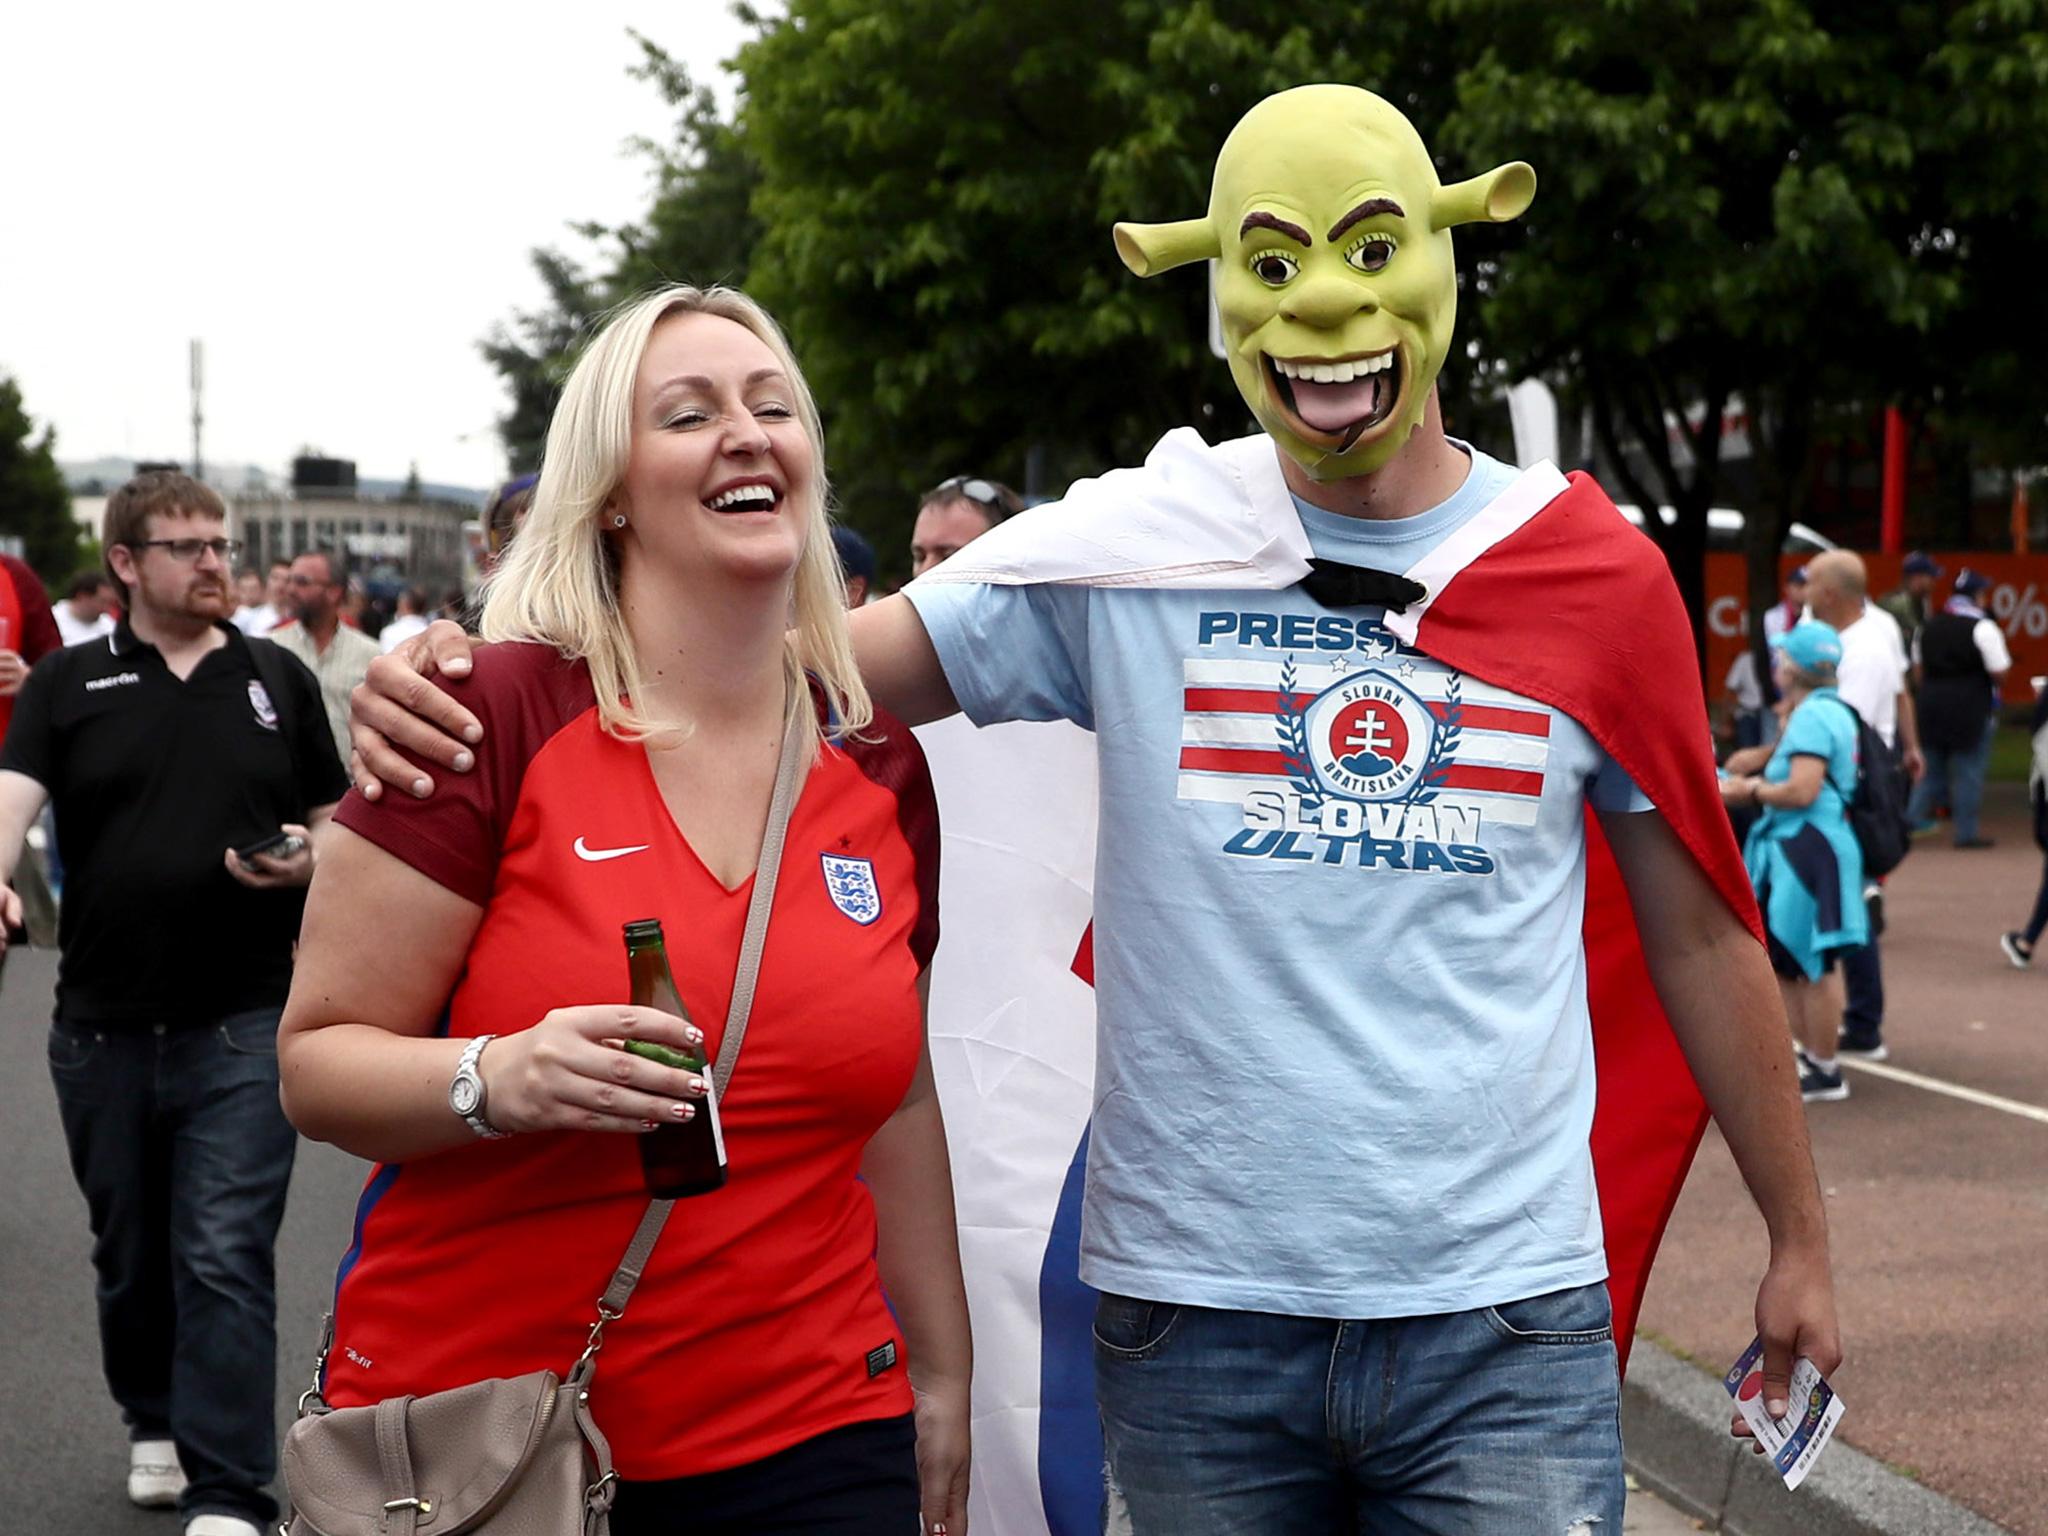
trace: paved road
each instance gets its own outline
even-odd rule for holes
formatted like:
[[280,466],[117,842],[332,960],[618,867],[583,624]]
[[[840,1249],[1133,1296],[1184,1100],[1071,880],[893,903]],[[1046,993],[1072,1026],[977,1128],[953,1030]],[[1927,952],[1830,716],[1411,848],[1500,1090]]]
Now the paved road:
[[[1890,929],[1884,940],[1890,1062],[1853,1073],[1848,1102],[1810,1106],[1809,1119],[1829,1215],[1847,1359],[1836,1379],[1847,1408],[1841,1438],[2023,1536],[2048,1535],[2048,1329],[2042,1325],[2041,1288],[2048,1271],[2048,961],[2032,972],[2011,970],[1996,947],[1997,934],[2022,922],[2041,873],[2041,855],[2028,840],[2016,785],[1994,786],[1991,851],[1956,852],[1941,838],[1922,842],[1888,885]],[[1749,1342],[1754,1284],[1765,1258],[1764,1234],[1724,1145],[1710,1132],[1665,1241],[1642,1312],[1642,1328],[1720,1370]]]
[[[0,995],[0,1165],[10,1185],[0,1211],[0,1428],[0,1531],[70,1536],[171,1536],[179,1529],[173,1517],[134,1509],[125,1500],[126,1435],[100,1376],[85,1207],[70,1176],[43,1051],[55,974],[54,955],[26,952],[9,956]],[[302,1143],[280,1247],[280,1414],[285,1414],[308,1378],[334,1265],[345,1244],[363,1165],[329,1148]]]

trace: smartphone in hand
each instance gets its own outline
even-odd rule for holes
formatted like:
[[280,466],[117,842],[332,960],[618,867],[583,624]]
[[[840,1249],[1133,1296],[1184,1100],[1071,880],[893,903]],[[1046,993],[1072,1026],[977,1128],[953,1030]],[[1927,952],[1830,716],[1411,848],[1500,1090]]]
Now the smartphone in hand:
[[260,856],[268,856],[283,859],[292,857],[304,847],[304,840],[295,834],[279,831],[248,845],[232,850],[237,860],[245,866],[252,866],[254,859]]

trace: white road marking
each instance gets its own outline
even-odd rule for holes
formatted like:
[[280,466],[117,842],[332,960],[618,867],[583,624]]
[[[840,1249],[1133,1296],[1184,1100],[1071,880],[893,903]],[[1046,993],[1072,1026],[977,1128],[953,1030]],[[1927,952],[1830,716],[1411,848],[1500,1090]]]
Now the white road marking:
[[1836,1058],[1839,1065],[1930,1091],[2048,1125],[2048,1109],[1946,1082],[1892,1066],[1864,1061],[1842,1055]]

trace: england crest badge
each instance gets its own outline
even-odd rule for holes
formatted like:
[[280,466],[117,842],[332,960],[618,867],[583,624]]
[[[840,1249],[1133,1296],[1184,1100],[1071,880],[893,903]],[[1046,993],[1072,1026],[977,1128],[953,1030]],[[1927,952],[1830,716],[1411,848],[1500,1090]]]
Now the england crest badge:
[[263,728],[275,732],[278,728],[278,716],[272,701],[262,683],[252,679],[247,686],[247,692],[256,720]]
[[828,892],[835,906],[851,920],[864,926],[873,924],[881,916],[882,903],[872,861],[862,858],[827,855],[821,855],[822,869]]

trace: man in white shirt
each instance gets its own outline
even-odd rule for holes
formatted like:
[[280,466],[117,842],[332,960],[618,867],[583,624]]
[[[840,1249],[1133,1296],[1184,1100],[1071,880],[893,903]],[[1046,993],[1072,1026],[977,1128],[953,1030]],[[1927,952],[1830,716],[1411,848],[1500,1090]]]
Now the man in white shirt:
[[[1809,607],[1813,616],[1839,631],[1843,654],[1837,669],[1837,692],[1898,755],[1909,777],[1917,782],[1924,770],[1913,700],[1907,686],[1909,664],[1899,624],[1885,609],[1867,599],[1867,570],[1854,552],[1839,550],[1817,556],[1807,564]],[[1870,942],[1843,955],[1847,1001],[1839,1049],[1846,1055],[1881,1061],[1889,1054],[1882,1041],[1884,998],[1878,940],[1882,927],[1882,889],[1875,880],[1864,889],[1870,917]]]
[[111,582],[102,572],[81,573],[70,582],[66,598],[52,605],[52,611],[65,646],[103,637],[114,631],[116,622],[112,614],[115,600]]
[[233,616],[232,621],[245,635],[267,635],[288,617],[287,597],[289,585],[290,562],[274,561],[259,595],[262,600],[252,604],[245,601]]

